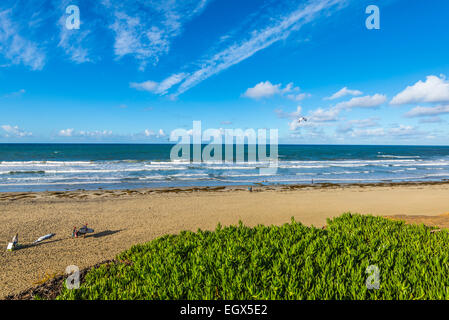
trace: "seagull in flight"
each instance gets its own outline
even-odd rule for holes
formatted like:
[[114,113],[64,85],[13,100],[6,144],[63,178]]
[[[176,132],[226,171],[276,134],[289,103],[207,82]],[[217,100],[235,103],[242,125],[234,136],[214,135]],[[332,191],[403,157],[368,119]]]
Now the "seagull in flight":
[[301,118],[298,118],[298,122],[300,123],[309,121],[306,119],[308,118],[303,117],[299,117]]

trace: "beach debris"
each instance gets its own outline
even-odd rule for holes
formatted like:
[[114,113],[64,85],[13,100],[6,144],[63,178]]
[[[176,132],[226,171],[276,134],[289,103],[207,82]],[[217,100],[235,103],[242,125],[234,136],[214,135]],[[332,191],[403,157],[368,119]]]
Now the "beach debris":
[[56,233],[51,233],[46,235],[45,235],[38,238],[38,239],[34,241],[34,244],[38,243],[51,238],[56,235],[54,234]]
[[86,222],[86,224],[81,227],[82,228],[77,229],[76,226],[74,228],[72,232],[72,237],[77,238],[81,236],[85,237],[87,233],[93,233],[94,231],[94,229],[88,228],[88,224]]

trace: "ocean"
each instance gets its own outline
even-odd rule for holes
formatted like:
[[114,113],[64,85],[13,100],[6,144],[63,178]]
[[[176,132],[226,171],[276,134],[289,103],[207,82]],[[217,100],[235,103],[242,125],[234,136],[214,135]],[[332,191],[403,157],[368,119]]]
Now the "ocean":
[[449,180],[449,147],[431,146],[379,146],[311,145],[279,145],[279,161],[276,173],[261,173],[260,168],[266,167],[268,163],[261,161],[251,161],[223,163],[211,162],[194,163],[190,162],[170,161],[170,151],[173,145],[165,144],[0,144],[0,192],[91,189],[118,189],[207,186],[245,185],[260,183],[268,185],[283,184],[303,184],[318,183],[363,183],[384,182],[437,181]]

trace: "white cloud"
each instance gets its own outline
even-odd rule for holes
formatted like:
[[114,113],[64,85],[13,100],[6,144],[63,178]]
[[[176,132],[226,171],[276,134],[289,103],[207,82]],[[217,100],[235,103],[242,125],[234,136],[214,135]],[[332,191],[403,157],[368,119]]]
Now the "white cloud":
[[443,75],[439,77],[432,75],[426,77],[426,81],[419,81],[413,85],[408,87],[404,90],[398,94],[391,100],[390,104],[395,105],[399,105],[415,103],[428,103],[449,102],[449,83]]
[[165,137],[166,135],[163,129],[160,129],[158,132],[158,137]]
[[309,113],[308,119],[311,121],[316,122],[329,122],[336,121],[340,112],[340,110],[334,107],[326,110],[325,109],[319,108]]
[[69,129],[64,129],[59,131],[57,136],[64,137],[87,137],[94,138],[109,137],[113,136],[113,132],[109,130],[105,130],[101,131],[102,130],[88,131],[77,131],[72,128],[67,128]]
[[436,116],[440,115],[447,114],[449,113],[449,104],[444,106],[426,107],[418,106],[414,108],[407,113],[406,112],[405,116],[410,118],[417,117],[423,117]]
[[264,81],[266,82],[261,82],[257,84],[253,87],[247,89],[243,96],[249,98],[254,99],[258,99],[271,97],[275,95],[282,95],[287,97],[288,99],[296,101],[300,101],[311,95],[304,93],[299,93],[300,89],[299,87],[294,87],[293,83],[289,83],[282,89],[282,84],[278,84],[274,85],[269,81]]
[[151,137],[162,138],[166,136],[166,135],[163,129],[159,129],[159,131],[157,133],[152,130],[146,129],[144,131],[144,135],[147,137]]
[[387,97],[384,95],[378,94],[376,94],[372,96],[366,95],[368,96],[352,98],[351,100],[343,102],[338,103],[334,108],[341,109],[364,108],[373,108],[378,107],[383,104],[387,101]]
[[130,87],[138,90],[151,92],[156,94],[165,95],[169,89],[180,82],[185,78],[186,74],[182,73],[174,74],[159,83],[154,81],[149,80],[141,83],[131,82]]
[[341,98],[347,95],[351,95],[356,96],[363,94],[361,91],[357,90],[351,90],[346,87],[343,88],[329,97],[326,97],[325,100],[333,100]]
[[71,137],[73,135],[74,131],[74,129],[72,128],[67,128],[69,129],[64,129],[59,131],[58,135],[64,137]]
[[76,134],[79,136],[86,137],[105,137],[112,136],[113,134],[113,132],[109,130],[105,130],[101,131],[95,130],[97,131],[80,131]]
[[34,135],[30,132],[28,132],[21,129],[17,126],[6,125],[2,125],[1,128],[6,132],[5,137],[28,137]]
[[46,56],[43,50],[40,49],[37,44],[21,36],[19,30],[18,26],[13,23],[11,19],[11,10],[5,10],[0,12],[0,54],[2,55],[13,64],[17,65],[22,64],[34,70],[40,70],[44,68]]
[[158,83],[154,81],[149,80],[141,83],[132,82],[130,83],[130,87],[135,89],[143,91],[156,92],[158,91],[159,84]]
[[270,83],[272,82],[267,81],[266,82],[262,82],[258,83],[255,87],[251,88],[248,88],[244,94],[244,96],[249,98],[256,99],[270,97],[281,92],[280,88],[281,84],[274,85]]
[[306,98],[312,96],[308,93],[299,93],[301,89],[299,87],[295,87],[292,82],[288,84],[287,85],[284,89],[281,90],[281,94],[286,96],[289,99],[295,101],[300,101]]
[[119,140],[123,140],[125,141],[130,139],[134,140],[137,139],[141,139],[146,137],[151,138],[164,138],[166,135],[163,129],[160,129],[156,132],[150,129],[146,129],[138,133],[118,134],[113,133],[113,131],[109,130],[96,130],[92,131],[84,130],[78,131],[71,128],[67,129],[63,129],[58,132],[57,136],[65,138],[76,138],[84,140],[92,139],[95,140],[112,140],[110,139]]

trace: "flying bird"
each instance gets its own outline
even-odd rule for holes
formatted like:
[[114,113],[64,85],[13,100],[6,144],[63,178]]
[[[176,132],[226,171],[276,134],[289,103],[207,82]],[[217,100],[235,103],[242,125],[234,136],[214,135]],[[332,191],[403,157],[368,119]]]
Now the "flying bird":
[[309,121],[306,119],[308,118],[303,117],[299,117],[301,118],[298,118],[298,122],[300,123]]

